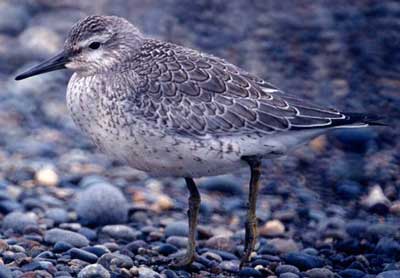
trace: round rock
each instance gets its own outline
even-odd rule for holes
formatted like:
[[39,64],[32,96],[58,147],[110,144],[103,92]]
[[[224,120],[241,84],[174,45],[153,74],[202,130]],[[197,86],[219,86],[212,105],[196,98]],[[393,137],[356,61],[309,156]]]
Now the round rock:
[[96,226],[125,223],[127,221],[128,211],[128,204],[121,191],[117,188],[105,182],[100,182],[98,183],[94,183],[89,187],[78,194],[76,211],[82,224]]
[[6,230],[10,229],[18,233],[22,233],[25,228],[26,227],[30,225],[36,225],[37,223],[37,218],[36,214],[32,213],[12,212],[7,215],[3,220],[2,227]]
[[98,264],[93,264],[85,267],[79,272],[78,277],[79,278],[110,278],[111,276],[110,274],[102,265]]
[[45,241],[49,243],[54,244],[61,241],[65,242],[79,248],[87,246],[89,244],[89,240],[81,234],[74,232],[57,228],[55,228],[46,232],[44,237]]

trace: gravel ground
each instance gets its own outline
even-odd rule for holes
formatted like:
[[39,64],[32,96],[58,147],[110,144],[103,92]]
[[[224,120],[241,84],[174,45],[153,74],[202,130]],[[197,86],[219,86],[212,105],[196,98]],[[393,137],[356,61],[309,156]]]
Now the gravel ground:
[[[400,129],[400,3],[395,0],[316,1],[230,0],[100,1],[2,0],[0,7],[0,277],[213,277],[273,277],[286,278],[307,277],[314,278],[335,277],[391,278],[400,277]],[[287,91],[347,111],[369,112],[385,115],[393,127],[336,132],[316,139],[286,158],[266,162],[258,208],[260,236],[257,252],[248,268],[238,271],[238,260],[243,249],[245,207],[248,175],[247,169],[231,175],[198,180],[203,199],[198,237],[200,257],[190,269],[175,271],[162,264],[162,259],[182,253],[186,243],[186,192],[183,180],[170,178],[156,179],[129,168],[98,153],[73,125],[65,107],[65,91],[70,72],[57,72],[16,83],[13,78],[17,72],[53,54],[61,48],[67,31],[77,19],[92,13],[115,14],[130,18],[145,32],[157,37],[200,49],[225,58],[259,75]]]

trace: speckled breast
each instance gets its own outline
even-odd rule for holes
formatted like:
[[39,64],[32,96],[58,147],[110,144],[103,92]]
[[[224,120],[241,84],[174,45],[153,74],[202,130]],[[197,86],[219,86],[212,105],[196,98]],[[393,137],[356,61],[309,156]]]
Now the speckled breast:
[[76,125],[104,152],[126,163],[132,167],[149,173],[156,176],[188,176],[195,177],[221,174],[234,171],[245,164],[239,159],[242,155],[239,145],[234,138],[215,139],[197,139],[174,135],[154,127],[143,119],[127,111],[125,102],[107,97],[105,91],[106,84],[97,76],[80,77],[74,73],[69,83],[67,93],[67,104],[72,117]]

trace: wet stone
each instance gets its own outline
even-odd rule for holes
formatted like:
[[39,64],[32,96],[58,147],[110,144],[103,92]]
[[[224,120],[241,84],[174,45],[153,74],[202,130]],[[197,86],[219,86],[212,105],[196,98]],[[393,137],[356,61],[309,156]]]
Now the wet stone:
[[111,276],[110,274],[102,265],[98,264],[93,264],[85,267],[79,272],[78,277],[79,278],[110,278]]
[[46,217],[52,220],[53,220],[56,225],[69,221],[69,216],[67,211],[61,208],[53,208],[46,211]]
[[364,272],[357,269],[345,269],[347,270],[340,271],[339,274],[344,278],[361,278],[365,276],[365,274]]
[[162,245],[158,246],[156,250],[162,255],[167,256],[177,252],[178,250],[174,245],[170,244],[160,244]]

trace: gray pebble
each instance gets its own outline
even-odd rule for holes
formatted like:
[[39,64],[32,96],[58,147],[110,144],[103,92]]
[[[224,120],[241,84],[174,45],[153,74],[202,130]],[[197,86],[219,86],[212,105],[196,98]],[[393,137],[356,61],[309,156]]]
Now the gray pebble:
[[187,237],[188,235],[188,223],[184,221],[175,221],[177,222],[172,222],[168,224],[165,228],[165,237],[176,236],[180,236]]
[[37,218],[36,214],[32,213],[12,212],[7,215],[3,220],[2,226],[4,230],[10,229],[18,233],[22,233],[27,226],[32,225],[36,225],[37,223]]
[[89,244],[89,240],[81,234],[74,232],[57,228],[55,228],[46,232],[44,237],[45,241],[49,243],[54,244],[60,241],[63,241],[72,245],[76,247],[84,247],[88,245]]
[[137,239],[141,234],[141,232],[134,229],[128,226],[124,225],[107,225],[102,228],[102,233],[107,235],[115,239],[121,240],[130,241]]
[[299,274],[300,272],[300,271],[296,266],[290,265],[279,265],[277,268],[276,266],[275,273],[278,275],[285,273],[290,273]]
[[334,273],[330,270],[326,268],[315,268],[308,270],[306,273],[309,278],[333,278],[335,277]]
[[102,265],[98,264],[93,264],[85,267],[79,272],[78,277],[79,278],[110,278],[111,276],[110,274]]
[[387,271],[379,273],[376,277],[377,278],[396,278],[400,277],[400,270],[390,270],[392,271]]
[[51,208],[46,211],[46,217],[52,220],[53,220],[56,225],[67,222],[69,221],[69,217],[68,213],[65,209],[59,208]]
[[0,277],[3,278],[12,278],[13,276],[11,272],[6,266],[2,265],[0,265]]
[[69,252],[72,259],[79,259],[90,263],[94,263],[97,262],[98,257],[94,254],[87,251],[76,248],[72,248]]
[[79,193],[77,197],[77,203],[76,210],[81,223],[88,225],[98,226],[110,224],[118,224],[127,222],[128,210],[128,204],[121,191],[117,188],[107,183],[94,183],[88,188]]

